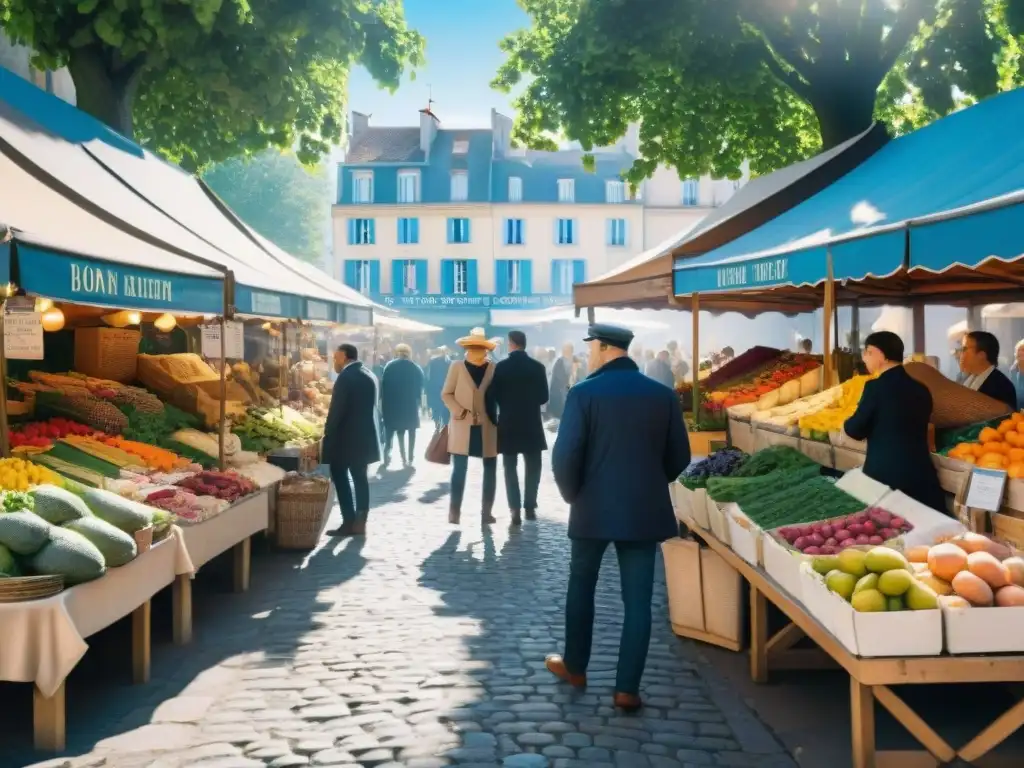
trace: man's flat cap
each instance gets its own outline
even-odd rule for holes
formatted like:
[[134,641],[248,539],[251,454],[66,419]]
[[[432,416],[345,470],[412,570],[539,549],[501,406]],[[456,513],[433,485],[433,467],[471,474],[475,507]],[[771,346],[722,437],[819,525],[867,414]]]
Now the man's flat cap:
[[618,326],[606,324],[591,324],[588,329],[588,334],[584,341],[587,342],[595,340],[616,348],[627,350],[634,337],[633,332],[625,328]]

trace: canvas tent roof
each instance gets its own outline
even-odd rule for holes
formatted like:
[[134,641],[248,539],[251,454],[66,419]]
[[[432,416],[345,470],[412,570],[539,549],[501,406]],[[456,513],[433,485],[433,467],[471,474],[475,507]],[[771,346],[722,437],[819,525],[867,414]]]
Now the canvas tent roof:
[[966,292],[1019,290],[1024,271],[1013,265],[1024,253],[1024,144],[1020,140],[1020,125],[1024,123],[1024,88],[988,99],[889,143],[859,167],[795,208],[731,243],[694,259],[676,262],[674,288],[677,295],[712,294],[715,302],[816,302],[814,287],[825,281],[828,255],[832,257],[835,279],[843,284],[841,297],[857,295],[882,303],[920,296],[944,301]]
[[[366,311],[374,306],[368,299],[263,240],[205,191],[200,181],[125,139],[91,117],[0,68],[0,102],[5,102],[1,138],[51,177],[51,182],[87,199],[119,227],[138,230],[234,273],[236,284],[235,302],[238,312],[248,314],[340,320],[338,304]],[[67,162],[53,162],[49,157],[59,152]],[[327,304],[329,317],[322,317],[319,304]]]
[[689,257],[709,251],[733,240],[792,207],[824,188],[876,152],[888,140],[883,127],[876,125],[830,150],[767,175],[755,178],[741,188],[723,205],[715,209],[695,225],[590,282],[574,286],[575,306],[624,306],[664,308],[672,294],[672,267],[676,257]]

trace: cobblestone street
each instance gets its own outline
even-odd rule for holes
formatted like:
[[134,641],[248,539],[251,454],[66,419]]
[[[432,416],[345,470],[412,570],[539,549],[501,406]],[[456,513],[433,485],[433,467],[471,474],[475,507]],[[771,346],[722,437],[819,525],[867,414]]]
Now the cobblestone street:
[[[447,468],[421,464],[415,473],[389,472],[372,485],[373,508],[367,540],[327,540],[308,557],[257,550],[250,593],[235,596],[213,586],[202,572],[195,583],[196,635],[192,645],[179,649],[154,629],[153,681],[143,687],[116,683],[85,689],[89,682],[74,675],[69,682],[69,754],[52,765],[170,768],[288,768],[292,766],[565,766],[753,766],[771,768],[796,765],[777,741],[700,658],[696,649],[671,635],[662,586],[656,590],[655,627],[642,693],[647,705],[639,716],[622,716],[610,707],[621,611],[614,555],[608,555],[598,595],[598,623],[589,689],[578,693],[556,682],[543,667],[544,655],[561,649],[563,603],[568,563],[566,513],[546,466],[539,521],[509,532],[507,511],[499,503],[493,533],[482,533],[476,519],[481,470],[472,464],[462,527],[447,526]],[[34,761],[23,731],[14,752],[0,745],[0,766],[26,765]]]

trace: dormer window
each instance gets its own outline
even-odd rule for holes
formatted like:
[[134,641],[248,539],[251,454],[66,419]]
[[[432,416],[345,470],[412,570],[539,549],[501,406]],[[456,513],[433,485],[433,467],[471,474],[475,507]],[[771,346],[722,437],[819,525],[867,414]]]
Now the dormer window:
[[464,155],[468,154],[468,148],[469,144],[468,140],[457,140],[453,142],[453,149],[452,151],[454,155]]

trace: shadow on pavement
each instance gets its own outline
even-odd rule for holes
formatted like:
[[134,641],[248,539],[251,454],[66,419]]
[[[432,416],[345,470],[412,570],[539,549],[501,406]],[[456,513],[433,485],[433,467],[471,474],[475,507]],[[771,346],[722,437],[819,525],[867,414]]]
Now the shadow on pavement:
[[[329,602],[323,594],[358,575],[367,561],[361,553],[364,540],[327,539],[311,554],[273,550],[265,541],[254,540],[251,590],[237,595],[231,591],[232,565],[230,552],[205,565],[196,577],[193,590],[194,639],[188,646],[175,646],[171,641],[171,604],[169,588],[153,598],[152,671],[149,684],[132,686],[130,658],[131,639],[130,616],[87,639],[89,651],[67,679],[67,756],[87,753],[100,741],[150,724],[158,707],[188,690],[188,696],[216,696],[230,685],[223,668],[251,669],[293,658],[317,628],[317,615]],[[32,686],[25,684],[0,683],[0,766],[7,768],[32,764],[48,757],[32,749]]]

